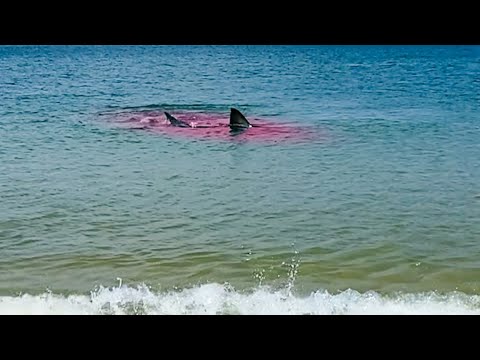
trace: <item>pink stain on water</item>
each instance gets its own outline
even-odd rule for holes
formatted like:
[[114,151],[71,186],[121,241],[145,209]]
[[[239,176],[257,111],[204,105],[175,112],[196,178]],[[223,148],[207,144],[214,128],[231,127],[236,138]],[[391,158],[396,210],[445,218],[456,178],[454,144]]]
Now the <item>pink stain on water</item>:
[[211,113],[184,111],[177,111],[169,110],[168,112],[176,118],[191,125],[193,127],[178,127],[171,125],[162,111],[151,111],[133,112],[117,114],[113,120],[116,124],[125,128],[150,130],[149,131],[173,137],[178,137],[208,139],[213,139],[227,141],[249,141],[274,143],[281,142],[301,142],[310,141],[321,138],[323,135],[313,128],[277,121],[271,119],[257,118],[253,116],[246,116],[253,127],[238,131],[232,131],[228,125],[229,121],[229,113]]

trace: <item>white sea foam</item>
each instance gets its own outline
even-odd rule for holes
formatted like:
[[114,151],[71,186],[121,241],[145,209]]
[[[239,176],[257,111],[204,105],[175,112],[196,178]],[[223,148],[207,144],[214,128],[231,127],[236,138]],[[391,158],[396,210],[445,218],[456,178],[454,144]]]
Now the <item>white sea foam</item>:
[[343,315],[358,314],[446,314],[480,314],[480,296],[457,293],[442,295],[434,293],[410,294],[400,294],[393,296],[383,296],[375,292],[360,293],[351,289],[334,295],[321,289],[306,296],[293,295],[289,289],[273,290],[266,287],[260,287],[248,292],[237,291],[229,286],[213,283],[176,291],[162,292],[154,292],[146,286],[133,287],[123,286],[108,288],[100,288],[89,295],[65,295],[50,293],[35,295],[25,294],[13,297],[7,296],[0,297],[0,314],[171,314],[283,314],[287,315],[302,314],[339,314]]

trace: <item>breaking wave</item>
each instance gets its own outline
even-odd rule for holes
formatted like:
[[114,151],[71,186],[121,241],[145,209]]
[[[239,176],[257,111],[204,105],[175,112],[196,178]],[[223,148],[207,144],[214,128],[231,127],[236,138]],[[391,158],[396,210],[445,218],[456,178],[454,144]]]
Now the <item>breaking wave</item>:
[[68,314],[93,315],[97,314],[114,315],[164,315],[168,314],[189,315],[231,315],[271,315],[275,314],[286,315],[340,315],[369,314],[373,315],[388,314],[394,315],[421,314],[429,315],[438,314],[445,315],[452,314],[480,314],[480,295],[468,295],[457,292],[442,295],[437,293],[399,294],[387,296],[371,291],[364,293],[348,290],[335,294],[322,290],[315,291],[306,296],[297,296],[288,288],[276,290],[264,286],[260,286],[250,291],[240,292],[226,284],[211,283],[183,289],[163,292],[156,292],[145,285],[134,287],[125,285],[111,288],[100,287],[87,295],[65,295],[48,292],[38,295],[25,294],[18,296],[0,296],[0,314]]

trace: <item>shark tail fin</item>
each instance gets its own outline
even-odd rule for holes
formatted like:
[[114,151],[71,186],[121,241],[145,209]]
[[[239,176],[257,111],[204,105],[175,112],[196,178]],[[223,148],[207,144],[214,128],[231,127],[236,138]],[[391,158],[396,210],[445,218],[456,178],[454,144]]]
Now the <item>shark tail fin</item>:
[[181,121],[177,119],[167,112],[164,112],[164,113],[166,116],[171,125],[179,127],[191,127],[190,125],[185,122]]

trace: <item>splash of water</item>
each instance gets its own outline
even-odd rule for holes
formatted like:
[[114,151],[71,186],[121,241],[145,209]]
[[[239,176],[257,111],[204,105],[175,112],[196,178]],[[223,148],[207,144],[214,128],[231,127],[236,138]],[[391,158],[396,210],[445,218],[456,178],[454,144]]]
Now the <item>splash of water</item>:
[[111,288],[100,287],[87,295],[67,295],[48,293],[37,295],[26,294],[14,297],[5,296],[0,298],[0,314],[113,314],[117,315],[132,314],[280,314],[288,315],[299,314],[333,315],[368,314],[480,314],[480,295],[468,295],[456,292],[442,295],[435,293],[403,294],[383,296],[373,291],[362,293],[352,290],[347,290],[334,295],[322,289],[303,297],[292,295],[288,288],[274,290],[266,286],[259,286],[248,291],[238,291],[229,285],[213,283],[200,285],[194,287],[161,292],[156,292],[144,284],[134,287],[123,285]]

